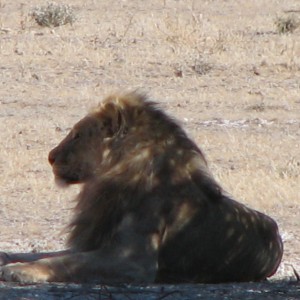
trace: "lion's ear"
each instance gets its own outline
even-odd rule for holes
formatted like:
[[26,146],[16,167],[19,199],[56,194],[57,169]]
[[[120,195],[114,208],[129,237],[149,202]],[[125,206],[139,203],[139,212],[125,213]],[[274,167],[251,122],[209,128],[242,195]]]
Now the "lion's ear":
[[121,133],[124,133],[124,129],[126,125],[125,119],[121,110],[118,106],[112,103],[107,103],[105,106],[104,113],[104,117],[106,125],[108,130],[109,136],[114,136]]

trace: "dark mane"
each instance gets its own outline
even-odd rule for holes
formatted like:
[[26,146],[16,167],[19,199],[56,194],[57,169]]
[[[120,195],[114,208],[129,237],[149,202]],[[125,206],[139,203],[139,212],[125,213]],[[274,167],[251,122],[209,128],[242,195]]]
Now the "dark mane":
[[[149,101],[144,95],[136,94],[127,95],[121,98],[111,97],[104,101],[104,107],[101,103],[97,111],[100,115],[105,116],[105,104],[112,104],[117,106],[117,110],[121,115],[124,124],[123,131],[110,141],[106,150],[110,152],[104,159],[102,165],[98,167],[98,173],[95,179],[84,185],[78,197],[75,218],[70,225],[71,231],[69,242],[69,246],[83,250],[91,250],[103,245],[105,240],[110,240],[114,234],[114,226],[125,212],[135,209],[150,198],[161,197],[165,202],[157,205],[168,207],[172,205],[168,202],[175,202],[182,197],[193,198],[197,201],[203,202],[212,200],[217,201],[221,196],[221,189],[208,172],[205,158],[201,151],[176,121],[161,110],[155,102]],[[98,219],[90,222],[91,218]]]

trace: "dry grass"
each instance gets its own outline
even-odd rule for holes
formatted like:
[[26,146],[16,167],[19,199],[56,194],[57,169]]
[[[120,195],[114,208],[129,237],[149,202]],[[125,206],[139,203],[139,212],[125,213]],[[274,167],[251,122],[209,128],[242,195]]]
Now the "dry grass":
[[206,153],[214,174],[226,189],[236,198],[271,215],[278,220],[285,240],[285,257],[278,276],[292,276],[291,264],[300,271],[300,238],[300,165],[300,100],[299,96],[300,54],[299,29],[287,35],[278,34],[273,20],[285,10],[297,10],[295,1],[289,0],[283,2],[262,0],[253,2],[237,1],[177,1],[173,0],[137,1],[112,1],[76,0],[71,3],[78,20],[73,24],[54,28],[41,28],[27,14],[41,2],[36,0],[26,2],[2,0],[0,4],[0,83],[0,136],[1,205],[0,210],[1,250],[49,250],[63,248],[64,235],[59,235],[60,230],[68,221],[73,197],[78,188],[60,190],[54,186],[52,174],[47,162],[47,152],[60,141],[70,127],[104,96],[111,92],[141,88],[162,103],[163,107],[177,117]]
[[68,24],[72,24],[71,25],[75,22],[76,18],[72,9],[69,5],[63,4],[59,4],[55,2],[48,2],[48,4],[44,6],[39,6],[34,8],[29,14],[36,22],[39,25],[43,27],[56,27]]
[[300,20],[299,22],[298,18],[293,15],[288,15],[290,16],[278,17],[276,18],[275,23],[278,33],[282,34],[291,33],[295,31],[299,26],[300,24]]

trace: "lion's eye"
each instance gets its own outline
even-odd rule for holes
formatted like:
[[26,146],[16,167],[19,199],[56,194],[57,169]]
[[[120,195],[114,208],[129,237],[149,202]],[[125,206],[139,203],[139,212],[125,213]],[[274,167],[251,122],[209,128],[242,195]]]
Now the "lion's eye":
[[80,136],[79,132],[75,132],[74,134],[73,132],[73,140],[76,140],[80,138]]

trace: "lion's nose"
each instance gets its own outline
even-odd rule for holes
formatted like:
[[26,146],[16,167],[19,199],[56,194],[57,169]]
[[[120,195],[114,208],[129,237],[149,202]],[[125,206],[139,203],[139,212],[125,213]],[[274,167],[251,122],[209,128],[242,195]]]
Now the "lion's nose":
[[50,152],[48,156],[48,160],[51,165],[53,165],[55,162],[55,156],[53,150],[51,151]]

